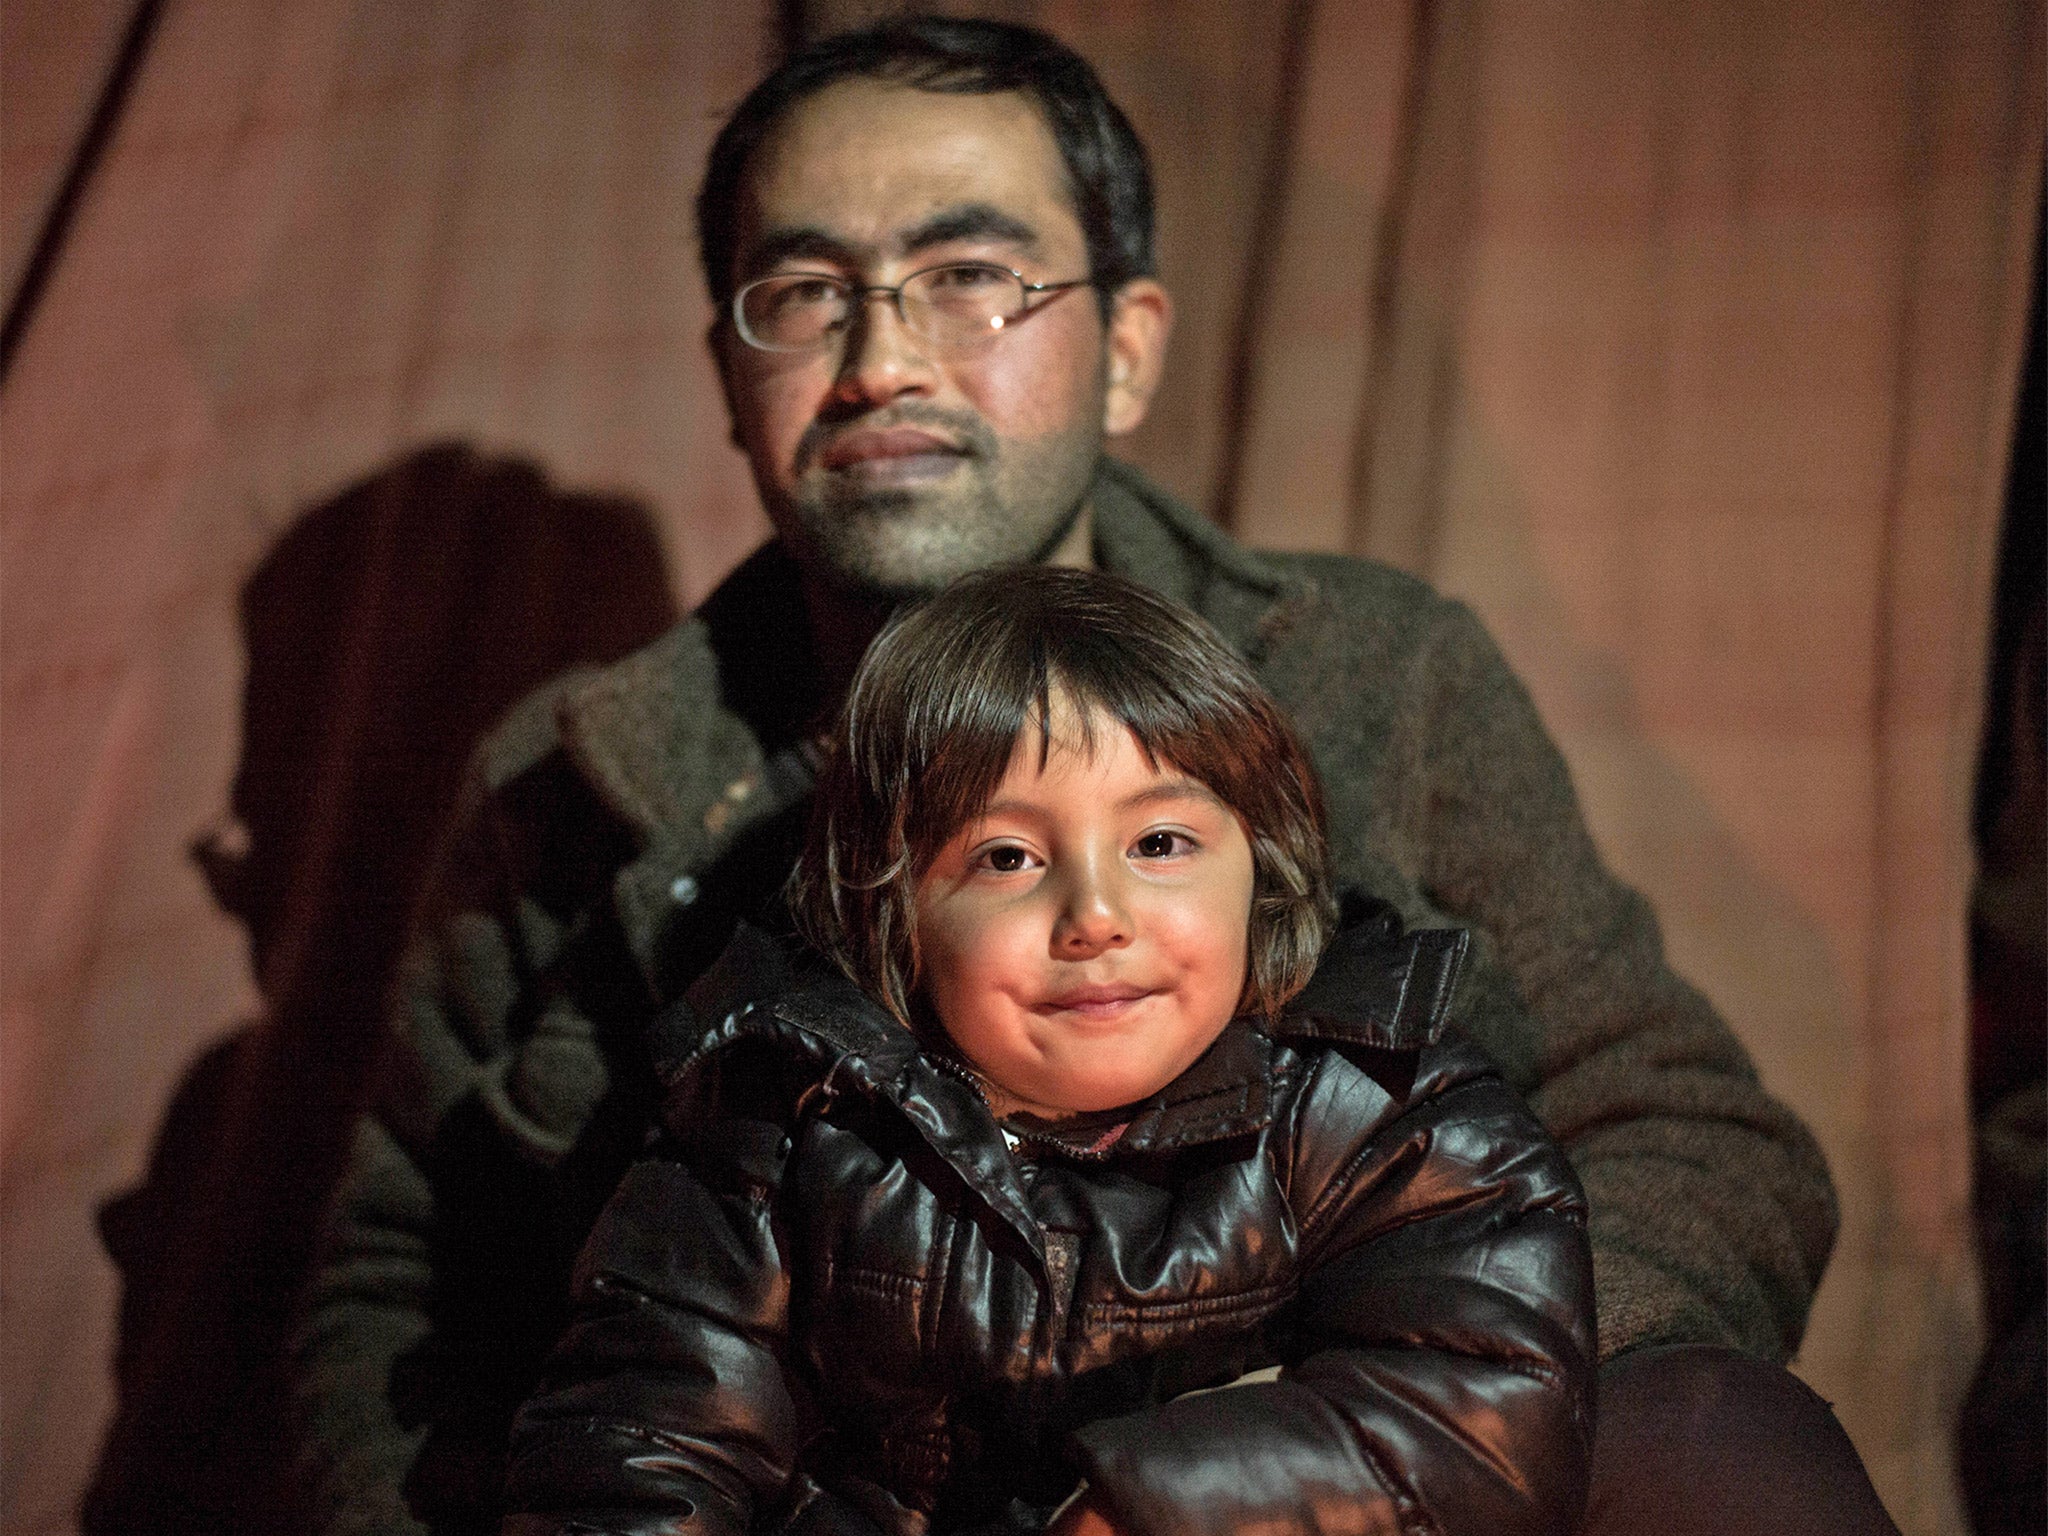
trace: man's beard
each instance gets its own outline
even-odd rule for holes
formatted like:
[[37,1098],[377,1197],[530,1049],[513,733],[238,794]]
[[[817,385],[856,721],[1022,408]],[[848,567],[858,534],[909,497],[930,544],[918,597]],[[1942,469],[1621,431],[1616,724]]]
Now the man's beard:
[[967,572],[991,566],[1042,562],[1068,538],[1086,505],[1103,445],[1100,432],[1084,430],[1030,444],[999,442],[977,418],[914,408],[891,413],[890,424],[933,426],[961,445],[960,465],[940,482],[929,486],[865,487],[855,476],[816,469],[815,460],[774,520],[800,560],[848,594],[890,604],[930,594]]

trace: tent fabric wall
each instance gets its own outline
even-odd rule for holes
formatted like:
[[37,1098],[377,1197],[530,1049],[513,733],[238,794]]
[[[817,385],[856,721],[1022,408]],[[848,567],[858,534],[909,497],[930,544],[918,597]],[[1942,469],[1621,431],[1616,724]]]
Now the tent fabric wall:
[[[1041,3],[977,8],[1050,26],[1094,58],[1156,155],[1164,276],[1180,304],[1168,386],[1129,455],[1252,541],[1390,558],[1475,603],[1524,673],[1566,751],[1606,854],[1657,901],[1672,947],[1823,1139],[1845,1197],[1845,1231],[1798,1368],[1836,1404],[1906,1532],[1958,1531],[1945,1435],[1972,1353],[1963,1054],[1967,807],[1997,518],[2043,153],[2040,0],[1521,6],[1501,0]],[[105,1423],[116,1284],[91,1226],[94,1205],[135,1178],[182,1066],[257,1006],[240,932],[214,908],[184,849],[226,806],[238,747],[237,589],[303,510],[440,438],[539,461],[557,485],[629,498],[654,515],[678,601],[695,601],[765,532],[705,361],[688,203],[711,131],[788,35],[819,32],[877,7],[584,0],[171,0],[0,394],[0,984],[0,1519],[23,1534],[68,1530]],[[7,273],[43,206],[13,145],[34,142],[51,186],[67,125],[83,123],[125,10],[20,4],[8,14]],[[24,36],[53,66],[18,76]]]
[[0,121],[0,290],[12,301],[117,61],[135,9],[135,0],[84,0],[71,6],[10,6],[0,13]]

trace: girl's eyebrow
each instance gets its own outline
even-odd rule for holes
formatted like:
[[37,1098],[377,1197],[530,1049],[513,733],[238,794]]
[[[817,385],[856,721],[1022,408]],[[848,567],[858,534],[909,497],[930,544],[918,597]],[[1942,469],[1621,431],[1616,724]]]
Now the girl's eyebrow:
[[[1157,782],[1120,799],[1114,804],[1117,810],[1131,810],[1157,803],[1196,799],[1225,810],[1231,809],[1226,801],[1201,780],[1185,777],[1175,777]],[[1000,814],[1031,818],[1044,815],[1044,806],[1031,802],[1008,799],[993,801],[978,815],[962,825],[973,825],[985,822]]]
[[1123,798],[1118,804],[1119,809],[1132,809],[1159,802],[1189,799],[1198,799],[1228,810],[1227,803],[1206,784],[1199,780],[1187,777],[1175,777],[1160,781]]

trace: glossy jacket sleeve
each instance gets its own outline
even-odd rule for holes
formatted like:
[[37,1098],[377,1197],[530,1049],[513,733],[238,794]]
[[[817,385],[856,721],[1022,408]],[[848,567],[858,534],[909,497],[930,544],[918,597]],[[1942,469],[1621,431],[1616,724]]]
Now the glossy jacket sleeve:
[[593,1231],[577,1270],[574,1320],[550,1359],[542,1384],[515,1422],[507,1487],[507,1536],[592,1532],[646,1536],[745,1536],[759,1507],[772,1505],[790,1482],[800,1441],[799,1413],[785,1382],[780,1354],[787,1328],[788,1288],[767,1175],[780,1145],[779,1127],[742,1122],[722,1125],[708,1140],[723,1144],[724,1169],[715,1177],[674,1158],[654,1158],[633,1167]]
[[[1590,1266],[1579,1187],[1561,1157],[1471,1045],[1428,1049],[1411,1097],[1402,1106],[1340,1057],[1328,1057],[1301,1110],[1321,1127],[1296,1145],[1318,1162],[1294,1169],[1306,1262],[1299,1297],[1273,1337],[1286,1366],[1278,1379],[1199,1394],[1083,1429],[1076,1439],[1094,1497],[1131,1536],[1304,1536],[1327,1531],[1473,1531],[1495,1536],[1568,1536],[1582,1512],[1592,1433],[1594,1354]],[[1346,1138],[1332,1124],[1369,1129]]]

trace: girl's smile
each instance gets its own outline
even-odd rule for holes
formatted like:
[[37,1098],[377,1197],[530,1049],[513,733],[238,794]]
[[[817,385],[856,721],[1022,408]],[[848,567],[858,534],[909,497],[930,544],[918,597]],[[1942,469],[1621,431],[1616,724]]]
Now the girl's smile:
[[995,1111],[1060,1115],[1112,1108],[1156,1093],[1200,1057],[1236,1013],[1244,990],[1253,872],[1251,847],[1237,814],[1203,784],[1147,757],[1128,728],[1099,711],[1084,721],[1056,693],[1051,747],[1041,765],[1038,731],[1025,729],[987,809],[945,843],[917,884],[916,915],[923,993],[955,1047],[988,1084]]

